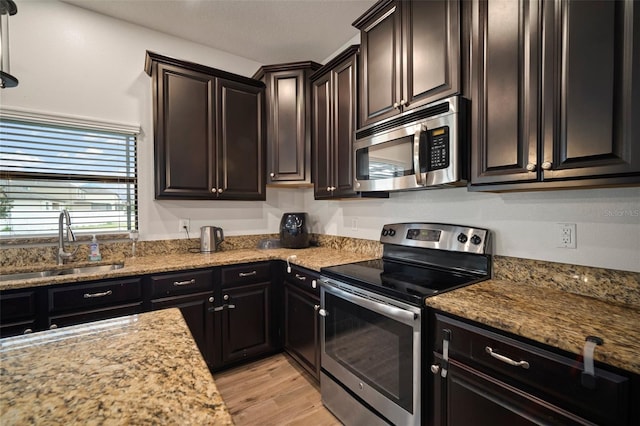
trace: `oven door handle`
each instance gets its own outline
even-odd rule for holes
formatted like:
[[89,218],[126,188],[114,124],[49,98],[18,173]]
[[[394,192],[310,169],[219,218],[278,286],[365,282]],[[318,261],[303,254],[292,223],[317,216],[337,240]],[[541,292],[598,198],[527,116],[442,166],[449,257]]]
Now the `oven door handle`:
[[413,160],[414,172],[417,185],[424,186],[426,183],[426,175],[423,179],[423,174],[421,173],[420,154],[420,149],[421,139],[422,133],[427,131],[427,126],[423,124],[419,126],[419,129],[414,133],[413,156]]
[[372,300],[343,290],[335,287],[328,284],[325,288],[326,291],[353,303],[375,312],[393,319],[408,325],[412,326],[419,317],[418,313]]

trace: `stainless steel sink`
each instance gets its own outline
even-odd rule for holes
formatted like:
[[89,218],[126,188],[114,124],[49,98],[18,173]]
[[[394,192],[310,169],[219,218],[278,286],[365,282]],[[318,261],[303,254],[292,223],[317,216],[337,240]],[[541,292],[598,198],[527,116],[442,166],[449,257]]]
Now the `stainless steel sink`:
[[0,275],[0,281],[4,281],[36,278],[66,275],[93,273],[102,273],[123,268],[125,263],[117,263],[115,264],[72,268],[64,269],[56,269],[40,271],[20,273]]

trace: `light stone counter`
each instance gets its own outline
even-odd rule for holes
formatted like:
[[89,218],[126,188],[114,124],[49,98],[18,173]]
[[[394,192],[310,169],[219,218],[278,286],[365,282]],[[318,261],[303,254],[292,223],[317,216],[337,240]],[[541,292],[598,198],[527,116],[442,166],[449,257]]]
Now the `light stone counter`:
[[640,309],[634,306],[612,303],[581,295],[571,293],[554,288],[550,288],[494,279],[426,299],[428,306],[548,345],[564,350],[576,355],[582,355],[586,337],[590,335],[601,337],[605,344],[596,347],[594,358],[599,361],[640,375]]
[[231,418],[208,369],[178,309],[169,309],[9,338],[0,339],[0,422],[3,426],[35,424],[57,425],[90,424],[232,425]]
[[[237,249],[207,254],[195,253],[163,254],[125,259],[123,268],[107,272],[66,275],[6,281],[0,282],[0,290],[6,290],[104,279],[129,276],[212,267],[216,266],[281,259],[286,261],[289,257],[291,263],[318,271],[323,267],[372,259],[380,256],[375,254],[364,254],[345,249],[337,249],[326,247],[312,247],[304,249],[269,249],[265,250],[251,249]],[[37,268],[15,268],[5,267],[0,269],[0,274],[31,271]],[[76,264],[72,266],[94,266],[103,263],[113,263],[122,262],[122,259],[113,259],[109,262]],[[60,269],[71,267],[67,265]]]

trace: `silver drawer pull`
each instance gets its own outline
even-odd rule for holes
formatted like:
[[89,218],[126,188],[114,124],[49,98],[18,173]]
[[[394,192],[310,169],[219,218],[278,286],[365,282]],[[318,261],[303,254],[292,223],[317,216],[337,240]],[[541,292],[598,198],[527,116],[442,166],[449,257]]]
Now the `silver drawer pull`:
[[329,315],[328,311],[327,311],[324,309],[319,309],[319,312],[318,310],[319,315],[323,317],[327,317]]
[[245,272],[241,272],[237,275],[239,275],[239,277],[245,277],[252,276],[257,274],[257,271],[254,270],[254,271],[243,273]]
[[526,361],[515,361],[503,355],[494,352],[492,348],[486,345],[485,349],[488,354],[494,358],[500,361],[513,366],[520,367],[527,369],[530,367],[529,363]]
[[191,279],[192,280],[181,281],[179,281],[173,282],[174,287],[175,286],[183,286],[193,284],[195,284],[196,280],[195,279]]
[[304,276],[298,275],[300,274],[295,274],[295,276],[298,280],[302,281],[306,281],[307,278]]
[[85,293],[83,297],[86,299],[91,298],[96,298],[108,296],[112,295],[112,290],[107,290],[109,291],[94,293]]

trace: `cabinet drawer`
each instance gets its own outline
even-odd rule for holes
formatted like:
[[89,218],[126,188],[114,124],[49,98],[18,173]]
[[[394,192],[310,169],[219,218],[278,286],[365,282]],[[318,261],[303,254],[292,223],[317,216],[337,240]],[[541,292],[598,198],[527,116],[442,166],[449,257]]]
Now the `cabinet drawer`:
[[271,280],[270,262],[266,262],[265,263],[247,264],[236,266],[222,267],[222,286],[226,287],[251,283],[269,281]]
[[151,277],[152,293],[153,298],[207,291],[213,289],[213,270],[201,270],[199,271],[193,271],[154,276]]
[[1,322],[5,323],[11,320],[15,320],[35,316],[35,291],[21,291],[23,292],[7,293],[2,293],[0,296],[0,314]]
[[291,273],[285,273],[285,280],[289,283],[301,289],[319,297],[320,293],[319,274],[301,267],[293,266],[291,268]]
[[[587,418],[598,419],[600,423],[608,424],[607,419],[615,418],[623,424],[628,414],[629,378],[599,368],[595,369],[597,380],[596,389],[590,389],[582,385],[581,374],[584,368],[581,357],[569,358],[488,330],[438,314],[436,314],[437,323],[435,337],[435,351],[442,353],[444,330],[450,330],[449,358],[470,365],[491,376],[504,381],[530,393],[546,399],[557,405]],[[508,360],[513,361],[519,365],[511,365]]]
[[48,322],[48,328],[57,328],[69,326],[113,318],[135,314],[142,312],[142,302],[128,304],[115,306],[110,306],[106,308],[101,308],[79,312],[75,312],[68,314],[50,316]]
[[49,303],[49,311],[54,312],[70,310],[84,311],[96,307],[127,303],[128,302],[133,303],[141,300],[141,278],[104,282],[99,282],[91,284],[83,284],[72,286],[50,288],[48,291]]

